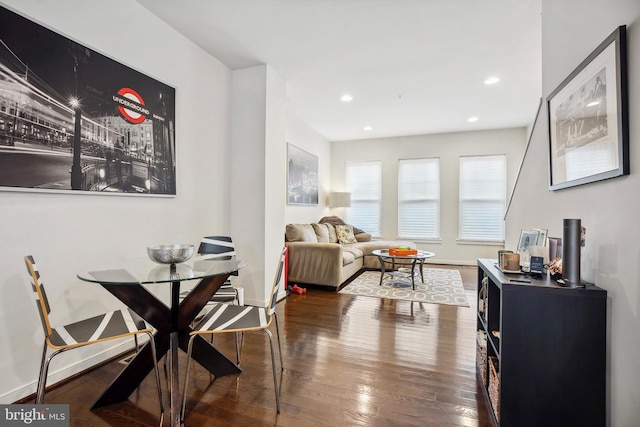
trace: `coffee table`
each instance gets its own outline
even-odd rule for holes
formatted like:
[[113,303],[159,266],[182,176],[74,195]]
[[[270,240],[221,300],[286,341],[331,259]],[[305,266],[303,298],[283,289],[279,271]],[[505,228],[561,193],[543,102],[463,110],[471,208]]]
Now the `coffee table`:
[[[387,274],[393,277],[411,278],[412,289],[415,290],[415,286],[416,264],[419,264],[419,271],[422,283],[424,283],[423,266],[426,259],[433,257],[436,253],[418,250],[416,255],[391,255],[387,249],[372,250],[372,254],[377,256],[381,266],[380,287],[382,284],[386,273]],[[391,271],[386,272],[386,262],[391,262],[392,266]],[[410,271],[399,271],[400,268],[410,269]],[[400,266],[397,270],[396,268],[396,263]]]

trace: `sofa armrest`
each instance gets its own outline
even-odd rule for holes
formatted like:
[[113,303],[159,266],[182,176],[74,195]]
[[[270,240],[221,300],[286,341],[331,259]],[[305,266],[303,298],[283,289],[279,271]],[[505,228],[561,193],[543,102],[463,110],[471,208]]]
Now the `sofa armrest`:
[[370,233],[363,233],[365,232],[361,233],[355,234],[355,237],[358,242],[370,242],[372,237]]
[[340,283],[341,271],[343,264],[343,255],[342,245],[335,243],[289,242],[287,242],[288,250],[288,274],[287,278],[289,282],[295,282],[313,284],[323,284],[335,286]]

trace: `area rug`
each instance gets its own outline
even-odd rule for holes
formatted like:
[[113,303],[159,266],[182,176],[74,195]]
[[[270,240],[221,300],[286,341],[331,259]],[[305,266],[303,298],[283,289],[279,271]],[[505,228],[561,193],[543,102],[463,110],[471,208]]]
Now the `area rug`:
[[339,292],[345,294],[412,301],[439,304],[463,306],[469,307],[459,270],[424,268],[424,285],[417,275],[415,282],[415,291],[412,289],[410,279],[398,280],[387,275],[380,286],[380,271],[366,271],[361,274]]

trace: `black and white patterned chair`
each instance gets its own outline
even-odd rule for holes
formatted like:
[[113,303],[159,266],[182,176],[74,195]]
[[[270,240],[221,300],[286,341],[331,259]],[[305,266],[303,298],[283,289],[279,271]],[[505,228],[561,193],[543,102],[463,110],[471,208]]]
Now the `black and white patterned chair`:
[[284,247],[280,254],[275,276],[270,295],[268,307],[240,306],[220,303],[214,304],[209,311],[198,323],[190,334],[185,380],[183,400],[180,420],[184,420],[192,352],[194,338],[199,335],[212,335],[224,333],[233,333],[255,331],[260,331],[266,333],[269,339],[271,355],[273,376],[276,399],[277,412],[280,413],[280,404],[273,339],[272,332],[268,329],[274,318],[280,355],[281,371],[284,370],[279,330],[277,321],[276,310],[278,291],[278,285],[282,276],[286,249]]
[[[206,259],[213,259],[226,260],[230,259],[236,255],[235,248],[231,237],[225,236],[208,236],[202,238],[198,250],[199,255]],[[210,299],[211,302],[226,302],[238,304],[243,304],[239,297],[239,290],[233,286],[229,278]],[[181,292],[181,298],[184,298],[190,291],[189,290]],[[235,271],[232,275],[239,275]]]
[[[164,411],[159,373],[157,363],[155,342],[152,329],[147,327],[143,319],[133,312],[127,309],[113,311],[65,325],[53,327],[50,322],[49,315],[51,311],[47,296],[36,264],[33,257],[29,255],[24,257],[33,290],[36,296],[36,301],[45,336],[43,353],[37,387],[35,404],[43,404],[49,365],[53,357],[65,351],[105,341],[130,337],[135,337],[139,334],[145,334],[149,337],[154,366],[162,419]],[[54,350],[48,357],[49,349]]]

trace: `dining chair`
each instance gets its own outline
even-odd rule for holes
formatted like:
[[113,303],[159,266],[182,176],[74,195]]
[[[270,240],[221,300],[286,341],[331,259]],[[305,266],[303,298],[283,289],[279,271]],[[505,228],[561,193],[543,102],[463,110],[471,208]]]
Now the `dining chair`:
[[[202,258],[206,259],[227,260],[236,255],[235,248],[231,237],[227,236],[207,236],[202,238],[198,249],[198,253]],[[209,300],[211,302],[228,302],[240,305],[242,302],[239,297],[239,290],[231,284],[231,279],[227,279],[224,283]],[[187,290],[180,293],[181,299],[185,297],[191,290]],[[239,275],[235,271],[232,275]]]
[[[33,256],[29,255],[24,257],[33,290],[36,295],[36,301],[45,336],[44,345],[36,394],[35,404],[43,404],[49,365],[53,357],[65,351],[101,342],[145,334],[149,337],[151,353],[153,360],[161,412],[161,423],[164,411],[159,373],[157,364],[156,347],[152,329],[147,327],[143,319],[129,309],[113,311],[65,325],[56,327],[52,327],[49,317],[51,310],[41,277]],[[49,349],[54,351],[48,356]]]
[[[201,239],[198,250],[198,254],[204,259],[208,259],[224,261],[236,256],[235,248],[232,238],[228,236],[206,236]],[[195,321],[199,320],[209,308],[210,304],[221,303],[230,303],[239,305],[243,305],[243,301],[241,301],[239,289],[233,286],[230,278],[228,278],[215,293],[209,299],[208,303],[201,313],[197,316]],[[240,351],[240,339],[237,335],[235,339],[237,360],[239,363]],[[190,289],[180,292],[180,302],[192,291]],[[165,357],[164,364],[165,370],[167,362]],[[230,274],[237,276],[237,271]],[[213,335],[211,341],[213,344]]]
[[273,318],[275,322],[282,372],[284,369],[280,337],[276,314],[276,308],[279,285],[282,274],[286,250],[286,246],[280,253],[279,259],[273,284],[271,289],[269,302],[267,307],[247,306],[239,306],[219,303],[215,304],[200,322],[194,328],[190,335],[187,353],[188,353],[183,393],[183,400],[181,412],[181,421],[184,421],[192,351],[194,339],[198,336],[241,332],[260,331],[265,333],[269,339],[277,412],[280,413],[280,403],[273,338],[272,332],[268,329]]

